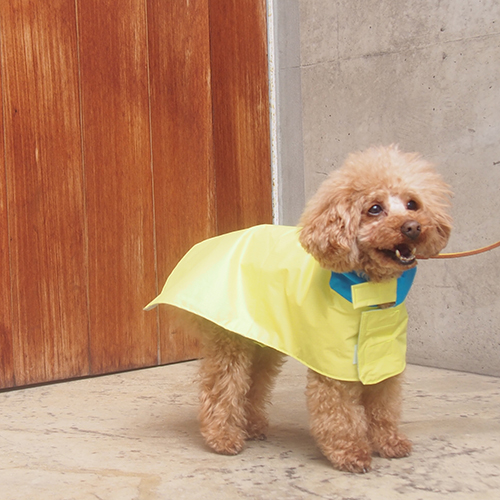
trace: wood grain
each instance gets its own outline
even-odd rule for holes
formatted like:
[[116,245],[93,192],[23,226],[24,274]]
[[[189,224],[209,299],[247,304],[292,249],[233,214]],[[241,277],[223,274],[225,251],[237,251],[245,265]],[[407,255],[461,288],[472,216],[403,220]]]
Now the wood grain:
[[[159,286],[162,287],[169,273],[188,249],[196,243],[216,234],[215,208],[215,179],[212,150],[213,146],[212,129],[208,8],[208,0],[194,2],[151,0],[148,7],[149,19],[149,41],[151,72],[152,137],[155,187],[155,208]],[[161,364],[195,357],[198,352],[192,338],[184,336],[171,327],[167,312],[160,307],[160,348]]]
[[[11,312],[11,285],[10,270],[9,247],[9,230],[8,225],[7,194],[5,162],[4,140],[0,140],[0,145],[0,388],[15,386],[13,356],[13,332]],[[0,137],[4,137],[3,120],[3,106],[0,100],[0,115],[2,119],[0,122]],[[0,94],[2,89],[1,80],[0,78]]]
[[71,377],[88,373],[88,337],[84,211],[80,143],[77,48],[74,5],[73,0],[54,0],[50,2],[31,2],[12,0],[1,5],[3,87],[6,147],[7,199],[10,235],[13,325],[13,343],[15,355],[15,378],[18,385]]
[[266,9],[265,0],[210,0],[210,21],[214,138],[214,153],[216,173],[218,234],[262,223],[272,223],[269,110],[267,61]]
[[146,10],[144,0],[121,0],[117,2],[103,2],[99,0],[87,0],[79,3],[78,17],[80,44],[84,160],[86,184],[89,251],[90,345],[92,373],[101,373],[157,364],[157,322],[154,315],[145,315],[142,310],[150,298],[155,282],[155,264],[152,195]]
[[0,3],[0,45],[2,122],[0,152],[0,387],[18,386],[191,359],[199,354],[197,343],[172,327],[166,312],[146,313],[141,309],[154,297],[179,259],[194,243],[217,234],[271,220],[271,196],[267,78],[265,1],[107,0],[12,0]]

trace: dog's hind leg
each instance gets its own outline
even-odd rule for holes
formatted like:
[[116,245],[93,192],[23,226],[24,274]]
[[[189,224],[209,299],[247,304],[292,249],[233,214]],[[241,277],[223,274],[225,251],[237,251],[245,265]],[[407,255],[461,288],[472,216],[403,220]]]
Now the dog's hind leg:
[[253,360],[251,375],[251,385],[247,397],[245,410],[247,423],[246,430],[248,439],[257,439],[261,440],[266,439],[268,427],[268,422],[267,409],[270,403],[270,398],[276,377],[279,373],[283,364],[285,356],[276,350],[258,345],[256,345]]
[[372,386],[365,386],[363,396],[363,401],[368,421],[369,428],[368,433],[374,451],[378,453],[381,457],[390,458],[401,458],[409,455],[412,448],[412,444],[398,429],[400,418],[402,402],[401,389],[401,376],[397,376]]
[[311,423],[311,432],[322,452],[332,463],[338,469],[351,472],[369,472],[371,463],[371,447],[367,437],[368,427],[365,412],[362,402],[362,384],[358,382],[343,382],[328,378],[309,370],[306,394]]
[[203,339],[204,357],[200,368],[201,388],[200,398],[201,404],[199,418],[201,432],[207,444],[218,453],[232,455],[239,453],[242,449],[247,435],[246,430],[247,422],[245,413],[247,393],[250,391],[252,360],[256,345],[244,338],[213,326],[212,331],[206,334]]

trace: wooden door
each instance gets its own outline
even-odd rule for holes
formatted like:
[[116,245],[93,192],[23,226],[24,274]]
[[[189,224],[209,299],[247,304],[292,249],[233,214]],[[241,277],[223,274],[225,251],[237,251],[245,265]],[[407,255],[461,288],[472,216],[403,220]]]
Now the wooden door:
[[12,0],[0,4],[0,54],[2,110],[0,153],[0,387],[10,387],[156,365],[196,357],[196,345],[171,329],[164,311],[143,313],[142,307],[157,294],[171,269],[190,246],[207,237],[271,220],[271,194],[267,78],[265,0]]

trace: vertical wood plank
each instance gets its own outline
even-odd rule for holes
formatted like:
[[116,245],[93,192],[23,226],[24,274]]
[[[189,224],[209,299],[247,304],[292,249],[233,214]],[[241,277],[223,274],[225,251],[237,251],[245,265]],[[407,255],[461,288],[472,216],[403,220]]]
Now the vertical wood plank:
[[214,136],[214,154],[216,170],[218,232],[223,233],[261,223],[270,223],[272,218],[268,80],[267,51],[266,11],[265,0],[210,0],[210,23]]
[[[13,333],[11,311],[11,285],[9,255],[9,233],[8,222],[6,180],[4,141],[3,114],[3,106],[0,100],[0,216],[0,388],[10,387],[15,386],[13,356]],[[2,93],[2,83],[0,79],[0,96]]]
[[[182,256],[192,245],[215,234],[215,192],[212,150],[212,131],[208,0],[189,2],[182,0],[150,0],[148,4],[150,62],[151,72],[152,136],[154,167],[156,231],[159,286],[163,286],[167,276]],[[160,341],[161,363],[168,363],[197,356],[196,343],[171,327],[166,311],[160,307],[161,336]]]
[[155,273],[149,109],[146,9],[145,0],[86,0],[78,2],[85,166],[89,246],[89,289],[92,373],[101,373],[157,364],[157,318],[143,313],[142,309],[149,299],[156,282]]
[[30,2],[26,0],[12,0],[1,5],[2,61],[6,144],[7,198],[11,245],[11,256],[15,367],[16,384],[21,385],[88,374],[88,354],[86,267],[84,238],[83,203],[79,114],[78,75],[75,5],[73,0],[53,0],[49,2]]

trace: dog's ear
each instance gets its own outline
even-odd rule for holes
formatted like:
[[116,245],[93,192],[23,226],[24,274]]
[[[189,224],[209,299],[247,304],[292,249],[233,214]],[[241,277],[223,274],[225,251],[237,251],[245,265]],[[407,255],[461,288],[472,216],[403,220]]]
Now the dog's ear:
[[450,215],[446,212],[442,211],[443,212],[436,213],[435,216],[436,226],[437,232],[441,239],[439,243],[439,247],[440,247],[439,251],[443,249],[446,245],[450,236],[452,229],[452,220]]
[[427,214],[431,221],[430,226],[435,229],[428,237],[427,245],[429,252],[429,256],[436,255],[446,246],[452,230],[452,219],[449,213],[450,201],[452,194],[449,186],[438,178],[425,192],[426,196],[424,200],[424,204]]
[[339,178],[333,174],[320,188],[307,204],[298,226],[302,227],[299,238],[300,242],[306,251],[312,255],[324,268],[338,272],[347,272],[352,270],[359,254],[356,242],[361,216],[360,200],[357,200],[351,188],[342,184]]

